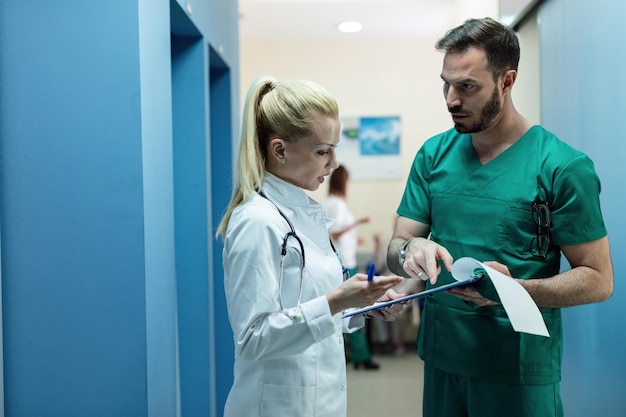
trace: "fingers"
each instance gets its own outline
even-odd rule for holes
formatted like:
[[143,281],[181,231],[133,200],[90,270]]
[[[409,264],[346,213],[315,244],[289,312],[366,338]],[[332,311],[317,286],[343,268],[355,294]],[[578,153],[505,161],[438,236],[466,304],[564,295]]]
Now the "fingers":
[[446,291],[448,293],[469,302],[472,302],[480,306],[489,306],[498,305],[499,303],[484,297],[474,288],[470,285],[471,286],[463,286],[450,289]]
[[426,271],[424,266],[423,268],[415,259],[411,258],[404,262],[403,268],[407,274],[411,277],[416,279],[425,280],[430,279]]
[[367,275],[359,273],[343,283],[341,287],[343,288],[344,296],[349,299],[350,307],[361,307],[366,305],[370,305],[383,297],[386,292],[403,281],[403,278],[398,276],[375,276],[372,281],[367,281]]
[[384,309],[378,309],[376,310],[371,310],[366,313],[367,315],[381,319],[386,320],[384,313],[381,311]]
[[401,303],[396,304],[379,309],[369,311],[367,314],[373,317],[376,317],[386,321],[394,321],[397,317],[403,310],[404,305]]
[[360,281],[364,281],[374,288],[385,288],[385,290],[391,288],[396,285],[401,283],[403,280],[403,278],[399,276],[386,276],[378,275],[373,277],[372,281],[368,281],[367,275],[359,273],[353,276]]
[[[436,261],[441,260],[448,271],[452,270],[453,259],[449,252],[443,246],[436,244],[425,252],[424,259],[425,265],[424,272],[426,273],[426,277],[421,278],[424,280],[430,279],[431,284],[435,284],[438,276],[441,271],[441,265]],[[434,248],[434,254],[432,251]]]
[[444,247],[426,239],[416,239],[412,246],[410,254],[403,266],[403,268],[408,275],[412,277],[423,281],[430,280],[431,284],[435,284],[438,276],[441,270],[438,260],[441,260],[448,271],[452,270],[453,259],[449,252]]
[[400,303],[398,303],[381,309],[381,311],[384,317],[383,318],[388,321],[392,321],[395,320],[398,315],[403,311],[404,305]]
[[496,261],[487,261],[482,263],[505,275],[512,277],[512,276],[507,266]]
[[368,291],[375,296],[376,301],[377,300],[382,297],[390,290],[395,286],[399,284],[403,281],[403,278],[398,276],[375,276],[372,281],[367,282]]
[[429,266],[428,268],[426,258],[420,257],[420,261],[416,260],[417,256],[404,263],[404,269],[410,277],[424,281],[429,280],[429,279],[434,283],[438,274],[438,267],[435,261],[434,272],[429,272]]
[[372,284],[377,287],[385,290],[386,291],[403,282],[403,278],[399,276],[375,276],[373,280],[367,284]]
[[445,247],[438,245],[437,244],[438,248],[436,257],[441,260],[446,268],[446,270],[451,271],[453,265],[454,259]]

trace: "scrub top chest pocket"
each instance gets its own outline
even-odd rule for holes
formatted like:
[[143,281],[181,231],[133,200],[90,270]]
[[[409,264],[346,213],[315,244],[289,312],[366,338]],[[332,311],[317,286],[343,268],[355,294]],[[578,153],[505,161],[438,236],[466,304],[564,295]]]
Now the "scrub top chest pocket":
[[498,260],[503,261],[502,256],[506,258],[511,255],[518,259],[531,259],[532,255],[529,250],[531,241],[535,235],[535,225],[531,217],[530,202],[522,204],[491,198],[473,195],[463,195],[441,194],[432,199],[432,238],[450,251],[454,257],[471,256],[483,260]]
[[524,205],[510,205],[506,208],[505,213],[500,222],[499,244],[503,250],[521,259],[532,259],[538,257],[532,252],[533,243],[539,241],[540,245],[545,245],[546,235],[538,235],[538,229],[533,219],[531,201]]

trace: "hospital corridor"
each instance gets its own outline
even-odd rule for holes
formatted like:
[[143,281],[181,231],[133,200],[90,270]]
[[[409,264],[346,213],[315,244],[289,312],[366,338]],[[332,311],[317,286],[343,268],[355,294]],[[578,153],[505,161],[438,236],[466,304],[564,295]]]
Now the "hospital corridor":
[[[493,403],[512,409],[510,398],[543,408],[562,399],[566,417],[626,417],[626,215],[626,141],[620,127],[626,111],[616,72],[626,67],[625,0],[183,0],[51,1],[0,0],[0,417],[364,417],[441,417],[439,410],[421,412],[424,397],[434,408],[456,408],[430,364],[449,364],[449,374],[480,378],[480,395],[465,395],[472,406],[506,417]],[[505,265],[550,327],[550,339],[506,334],[509,312],[461,292],[431,297],[422,323],[418,295],[392,323],[374,317],[340,320],[339,316],[368,302],[416,293],[423,283],[400,279],[385,270],[415,271],[413,279],[434,278],[433,268],[448,268],[441,246],[455,259],[468,258]],[[486,53],[491,35],[464,51],[447,48],[450,29],[475,25],[506,35],[507,54]],[[330,227],[341,220],[324,211],[336,196],[351,212],[343,233]],[[341,164],[349,174],[345,195],[331,195],[331,178]],[[333,241],[356,228],[358,219],[356,264],[353,237],[346,257]],[[482,386],[482,380],[515,382],[507,397]],[[429,390],[424,396],[424,363],[417,353],[416,338],[421,326]],[[453,282],[452,273],[443,272],[429,290]],[[343,284],[342,269],[364,273]],[[358,31],[343,32],[345,22],[357,24]]]
[[349,363],[347,369],[348,391],[348,417],[384,417],[389,416],[410,417],[421,417],[423,378],[423,363],[417,354],[417,350],[413,344],[407,343],[405,352],[401,355],[387,354],[381,354],[374,350],[374,360],[380,365],[380,369],[372,371],[355,368]]

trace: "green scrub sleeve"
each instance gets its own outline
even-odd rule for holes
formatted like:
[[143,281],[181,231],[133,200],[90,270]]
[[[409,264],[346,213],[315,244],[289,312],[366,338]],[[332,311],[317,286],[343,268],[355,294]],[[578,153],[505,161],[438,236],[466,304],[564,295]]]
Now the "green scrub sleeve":
[[430,164],[426,160],[426,155],[423,147],[416,155],[414,159],[400,204],[397,210],[397,215],[427,224],[431,224],[430,199],[427,173],[431,169]]
[[[585,154],[574,159],[563,169],[557,172],[554,181],[554,200],[555,204],[552,208],[552,220],[553,226],[551,230],[553,241],[556,245],[563,246],[580,244],[600,239],[608,234],[602,216],[599,196],[601,187],[599,178],[595,171],[593,163]],[[581,219],[581,213],[586,214]]]

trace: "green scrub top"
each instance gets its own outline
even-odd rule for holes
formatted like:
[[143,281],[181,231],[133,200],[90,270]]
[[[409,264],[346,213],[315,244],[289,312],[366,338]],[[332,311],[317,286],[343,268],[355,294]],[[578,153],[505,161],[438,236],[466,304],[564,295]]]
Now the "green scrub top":
[[[459,133],[452,129],[428,140],[416,155],[398,211],[398,215],[431,225],[431,239],[445,247],[456,260],[467,255],[481,261],[497,261],[508,266],[512,276],[522,279],[550,277],[560,272],[560,246],[589,242],[606,236],[599,200],[600,184],[591,160],[584,154],[574,149],[540,126],[533,126],[514,145],[485,165],[481,165],[471,142],[471,135]],[[445,293],[438,293],[426,298],[418,339],[418,350],[423,360],[449,373],[501,383],[538,384],[559,382],[561,377],[562,333],[560,309],[540,308],[550,334],[549,338],[514,331],[502,306],[482,307]],[[545,259],[532,255],[529,247],[538,230],[532,218],[531,208],[534,201],[547,201],[552,215],[551,237],[552,245]],[[443,267],[436,286],[454,281],[449,272]],[[484,295],[496,295],[486,287]]]

